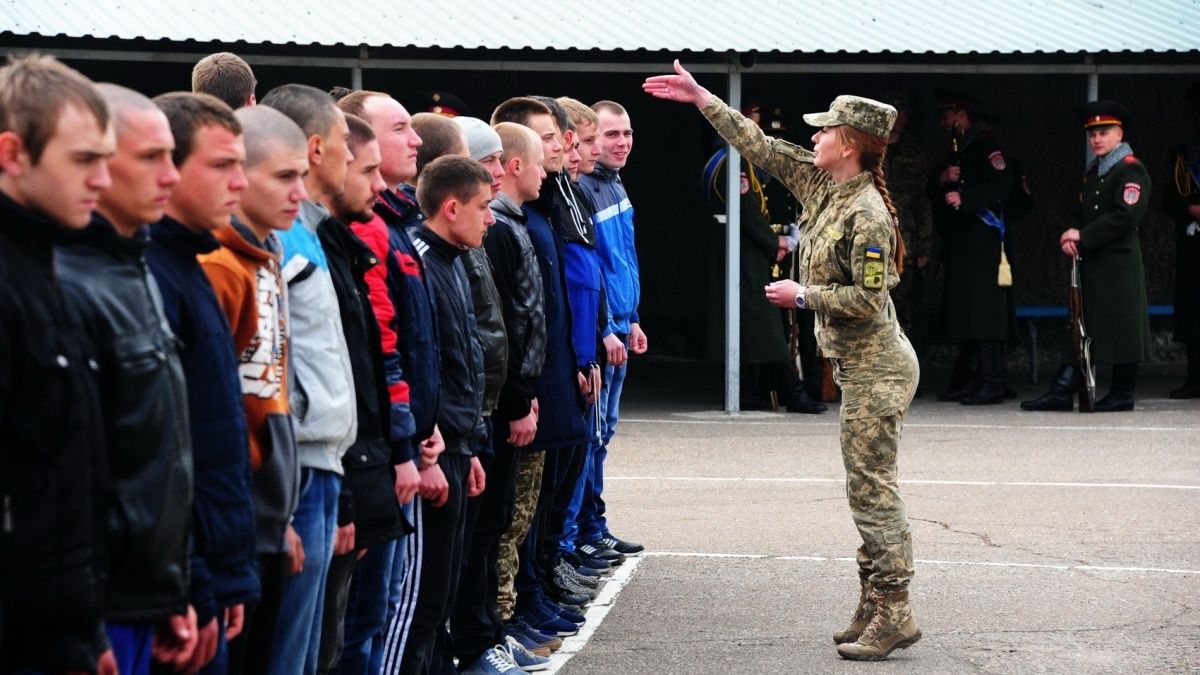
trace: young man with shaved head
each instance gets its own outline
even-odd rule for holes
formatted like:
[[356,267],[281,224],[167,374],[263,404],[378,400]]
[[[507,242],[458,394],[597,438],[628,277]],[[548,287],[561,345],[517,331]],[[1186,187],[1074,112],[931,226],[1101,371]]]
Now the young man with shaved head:
[[167,119],[149,98],[123,87],[105,84],[98,86],[110,109],[117,135],[117,151],[108,162],[113,185],[102,193],[89,227],[58,245],[59,275],[63,288],[77,299],[95,345],[104,411],[109,474],[116,497],[109,523],[111,541],[125,543],[113,556],[122,563],[110,565],[105,614],[108,635],[121,673],[149,673],[155,630],[162,636],[160,657],[171,660],[196,644],[195,613],[189,615],[187,586],[188,526],[192,502],[192,451],[188,435],[186,389],[182,367],[163,313],[157,285],[144,267],[149,223],[160,221],[179,176],[170,156],[175,146]]
[[[100,555],[105,539],[103,422],[93,366],[97,365],[78,314],[72,311],[54,277],[53,241],[64,231],[86,228],[101,193],[111,185],[107,162],[115,147],[107,105],[89,80],[51,57],[31,56],[10,59],[0,70],[0,429],[0,506],[4,535],[4,554],[0,559],[0,671],[93,672],[105,650],[101,621],[104,575]],[[103,672],[116,672],[110,652],[100,665]]]
[[[353,231],[382,262],[366,272],[372,306],[378,323],[392,408],[410,411],[414,422],[414,440],[420,451],[415,460],[397,465],[397,496],[411,517],[414,487],[426,499],[438,500],[449,489],[436,459],[444,446],[437,428],[440,382],[437,332],[434,324],[433,299],[425,280],[425,268],[406,229],[420,223],[422,217],[410,182],[414,179],[421,140],[406,109],[388,94],[371,91],[355,91],[340,99],[338,104],[346,113],[358,115],[367,121],[376,133],[381,155],[380,173],[388,187],[374,206],[375,217],[368,222],[350,224]],[[405,576],[405,565],[413,561],[415,539],[409,536],[394,546],[381,546],[368,550],[363,565],[390,564],[386,625],[390,625],[401,599],[401,583]],[[371,638],[368,672],[379,672],[384,655],[382,630]]]
[[327,201],[343,192],[349,163],[354,159],[349,147],[350,134],[345,117],[329,95],[308,85],[286,84],[269,91],[261,103],[285,114],[300,127],[307,140],[309,170],[303,180],[308,199],[300,203],[296,225],[278,235],[283,245],[282,270],[287,285],[292,333],[291,360],[295,386],[289,389],[290,408],[296,423],[302,489],[293,524],[306,549],[302,571],[286,579],[279,622],[275,632],[269,674],[274,675],[313,675],[317,670],[324,594],[338,523],[338,503],[343,471],[342,458],[357,436],[355,392],[350,360],[328,261],[317,233],[320,223],[329,216]]
[[230,672],[263,672],[268,664],[270,643],[278,617],[284,578],[300,569],[304,545],[289,523],[298,503],[299,479],[296,444],[287,398],[287,368],[289,335],[286,293],[279,262],[281,246],[275,232],[290,229],[306,193],[302,179],[308,170],[307,142],[302,132],[288,117],[271,108],[255,106],[235,113],[244,130],[247,186],[235,210],[232,226],[214,232],[222,248],[199,257],[230,325],[237,357],[248,431],[257,530],[256,547],[260,580],[263,590],[259,604],[247,607],[243,634],[230,643]]
[[160,289],[168,322],[183,346],[180,354],[187,383],[187,396],[195,471],[195,498],[192,511],[191,602],[198,616],[199,642],[191,658],[175,665],[182,670],[196,670],[208,663],[209,672],[225,672],[227,660],[226,641],[241,633],[244,605],[257,601],[260,591],[255,553],[255,517],[250,485],[248,438],[236,357],[228,324],[212,286],[195,257],[219,248],[214,232],[230,226],[231,216],[247,184],[243,167],[245,153],[241,126],[229,107],[209,95],[182,93],[163,94],[154,100],[167,117],[175,144],[172,156],[181,178],[172,191],[163,220],[151,226],[151,242],[145,257]]

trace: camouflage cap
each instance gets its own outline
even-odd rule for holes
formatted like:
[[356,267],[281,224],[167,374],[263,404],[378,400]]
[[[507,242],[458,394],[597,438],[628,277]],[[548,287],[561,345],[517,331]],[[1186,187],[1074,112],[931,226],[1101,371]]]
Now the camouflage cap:
[[807,124],[817,127],[847,125],[864,132],[884,138],[888,137],[898,112],[893,106],[871,99],[849,95],[843,95],[835,98],[828,112],[804,114],[803,119]]

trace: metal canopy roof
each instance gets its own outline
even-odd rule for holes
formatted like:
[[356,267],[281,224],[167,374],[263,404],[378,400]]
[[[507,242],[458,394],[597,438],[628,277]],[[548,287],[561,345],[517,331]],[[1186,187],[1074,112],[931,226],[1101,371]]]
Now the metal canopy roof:
[[205,0],[198,2],[175,0],[0,0],[0,34],[234,43],[437,48],[521,48],[555,50],[825,53],[1006,54],[1131,52],[1136,53],[1200,52],[1200,0],[962,0],[954,5],[941,0],[765,0],[740,5],[726,0],[529,0],[489,2],[482,0]]

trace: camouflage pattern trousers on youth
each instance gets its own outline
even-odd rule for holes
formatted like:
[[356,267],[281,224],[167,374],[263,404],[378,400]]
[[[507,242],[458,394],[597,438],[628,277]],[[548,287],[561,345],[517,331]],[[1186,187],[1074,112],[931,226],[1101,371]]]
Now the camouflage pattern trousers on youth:
[[853,519],[863,541],[856,555],[861,577],[870,581],[873,587],[884,593],[906,589],[914,574],[911,536],[904,503],[898,491],[897,454],[904,418],[919,376],[916,358],[907,340],[903,339],[898,349],[870,356],[837,359],[838,377],[844,396],[840,428],[840,439],[846,475],[846,491]]
[[501,537],[499,544],[497,615],[506,622],[514,613],[516,600],[515,581],[519,563],[518,550],[528,534],[536,508],[543,478],[545,459],[545,451],[519,451],[513,517],[510,527]]

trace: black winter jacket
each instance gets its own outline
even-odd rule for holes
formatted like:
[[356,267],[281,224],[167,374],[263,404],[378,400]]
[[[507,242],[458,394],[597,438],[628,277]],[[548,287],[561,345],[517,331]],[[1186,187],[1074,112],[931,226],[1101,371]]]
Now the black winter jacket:
[[533,381],[540,375],[545,357],[546,331],[542,277],[525,222],[525,215],[509,196],[501,191],[491,205],[495,221],[484,240],[484,248],[492,264],[494,283],[499,293],[508,341],[507,375],[498,400],[495,416],[502,421],[518,420],[529,414],[534,396]]
[[25,668],[37,671],[92,670],[105,644],[100,621],[104,585],[103,570],[105,467],[101,410],[95,381],[97,362],[76,310],[65,299],[53,275],[53,241],[60,231],[56,223],[0,194],[0,623],[0,672]]
[[369,291],[364,277],[367,271],[382,262],[343,224],[331,216],[320,223],[317,233],[327,258],[331,278],[337,298],[354,381],[358,421],[356,440],[341,459],[344,472],[339,501],[339,525],[355,523],[355,548],[363,549],[395,539],[408,533],[408,526],[394,492],[395,473],[392,463],[392,450],[387,441],[389,396],[384,374],[378,324],[368,299]]
[[450,244],[425,226],[414,234],[414,243],[425,265],[430,288],[436,304],[441,360],[441,394],[439,428],[446,443],[446,452],[453,454],[472,454],[472,448],[482,444],[486,436],[481,410],[484,385],[483,356],[477,335],[469,284],[461,258],[465,250]]
[[508,362],[508,341],[503,314],[503,307],[494,280],[491,262],[482,248],[468,249],[464,254],[463,261],[470,284],[477,329],[484,361],[485,385],[483,396],[483,413],[488,416],[495,410],[505,381]]
[[188,564],[187,532],[192,504],[192,456],[185,382],[175,337],[164,316],[159,290],[144,261],[149,232],[145,229],[132,237],[121,236],[107,219],[97,213],[87,230],[68,236],[57,248],[59,278],[80,309],[96,349],[112,492],[108,506],[109,546],[109,581],[104,616],[116,621],[148,621],[186,612]]
[[151,241],[145,257],[159,287],[167,321],[184,346],[180,354],[186,380],[194,470],[194,497],[191,528],[192,540],[190,595],[202,627],[221,609],[256,600],[260,594],[256,548],[256,522],[251,486],[248,439],[241,385],[228,322],[196,257],[220,246],[211,234],[194,232],[169,216],[151,226]]

